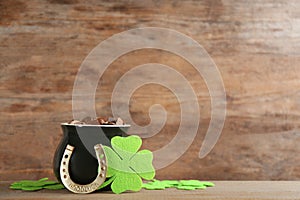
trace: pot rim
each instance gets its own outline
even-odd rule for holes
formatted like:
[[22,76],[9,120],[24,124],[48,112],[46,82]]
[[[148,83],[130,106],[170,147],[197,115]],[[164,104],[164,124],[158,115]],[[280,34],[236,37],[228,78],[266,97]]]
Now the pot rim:
[[66,123],[61,123],[61,125],[68,126],[84,127],[99,127],[114,128],[126,128],[131,126],[130,124],[118,125],[100,125],[84,124],[71,124],[64,122]]

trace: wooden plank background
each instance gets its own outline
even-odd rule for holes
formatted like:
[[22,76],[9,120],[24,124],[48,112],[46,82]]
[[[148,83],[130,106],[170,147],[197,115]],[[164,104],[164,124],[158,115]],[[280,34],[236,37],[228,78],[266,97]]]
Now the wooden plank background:
[[[300,130],[300,11],[300,2],[296,0],[287,1],[279,0],[248,1],[244,0],[180,1],[112,1],[54,0],[0,0],[0,163],[0,180],[8,180],[52,176],[52,158],[56,147],[62,135],[59,124],[72,119],[72,88],[80,64],[92,49],[100,42],[116,33],[134,28],[151,26],[175,29],[193,38],[205,48],[217,64],[223,79],[227,94],[227,116],[224,128],[220,139],[211,153],[203,159],[198,159],[198,153],[210,120],[210,98],[204,81],[186,61],[170,53],[153,50],[135,51],[116,60],[107,71],[102,81],[103,87],[96,95],[96,107],[99,115],[110,115],[110,96],[115,83],[130,67],[149,62],[155,62],[169,65],[183,74],[191,83],[197,94],[201,111],[200,129],[194,142],[186,153],[172,165],[157,172],[157,178],[170,179],[267,180],[296,180],[300,178]],[[144,140],[144,147],[154,150],[164,145],[173,138],[177,131],[180,108],[174,95],[164,88],[156,85],[149,85],[141,88],[134,94],[130,107],[133,118],[140,124],[148,124],[148,108],[154,103],[161,103],[169,113],[169,118],[163,130],[154,137]]]

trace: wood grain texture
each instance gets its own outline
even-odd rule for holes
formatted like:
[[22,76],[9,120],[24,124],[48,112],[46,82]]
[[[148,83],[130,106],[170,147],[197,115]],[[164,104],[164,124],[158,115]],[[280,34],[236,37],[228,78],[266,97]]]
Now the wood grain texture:
[[[191,65],[181,58],[170,53],[156,50],[144,50],[132,52],[116,60],[109,68],[101,80],[101,92],[99,87],[96,94],[96,108],[99,115],[111,115],[110,104],[111,93],[117,80],[132,67],[149,62],[155,62],[172,66],[189,80],[197,95],[201,112],[200,128],[196,138],[187,152],[178,160],[168,167],[157,172],[157,177],[165,179],[186,179],[281,180],[296,180],[300,178],[299,136],[300,118],[300,67],[300,2],[295,0],[288,1],[274,0],[255,1],[235,0],[191,1],[117,1],[49,0],[7,0],[0,2],[0,172],[0,180],[35,178],[46,176],[53,176],[51,171],[53,154],[62,135],[59,124],[72,119],[72,88],[80,64],[92,49],[100,42],[115,34],[132,28],[153,26],[175,29],[193,38],[203,46],[215,61],[223,78],[227,97],[227,116],[224,128],[220,139],[211,153],[203,159],[198,159],[198,153],[210,120],[210,97],[204,81]],[[149,123],[148,110],[153,103],[161,103],[169,113],[168,120],[162,131],[154,137],[144,140],[144,147],[154,150],[166,145],[175,135],[179,125],[180,108],[174,94],[162,87],[155,85],[149,85],[141,88],[133,95],[130,108],[133,119],[141,125]]]

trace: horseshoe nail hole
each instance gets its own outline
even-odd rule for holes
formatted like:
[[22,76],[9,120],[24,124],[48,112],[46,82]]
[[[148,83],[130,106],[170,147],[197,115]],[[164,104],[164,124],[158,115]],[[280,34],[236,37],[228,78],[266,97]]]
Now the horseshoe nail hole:
[[62,176],[64,177],[65,180],[67,177],[67,175]]
[[101,160],[102,159],[104,158],[104,154],[102,154],[99,156]]
[[102,178],[104,177],[104,174],[101,173],[99,176]]
[[101,169],[102,170],[104,171],[105,170],[105,166],[102,166]]
[[63,169],[63,172],[67,171],[65,170],[67,169]]
[[63,165],[66,165],[66,162],[63,162]]
[[68,158],[68,155],[65,155],[64,158]]

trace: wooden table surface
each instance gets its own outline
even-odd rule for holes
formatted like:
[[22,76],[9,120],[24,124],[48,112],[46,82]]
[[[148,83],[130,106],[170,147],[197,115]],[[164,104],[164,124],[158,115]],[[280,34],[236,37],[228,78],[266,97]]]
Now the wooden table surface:
[[216,186],[205,190],[186,191],[174,189],[158,190],[144,190],[134,193],[124,193],[119,195],[113,194],[110,192],[97,192],[92,194],[82,195],[69,193],[67,190],[55,190],[57,191],[44,190],[36,192],[27,192],[11,190],[8,187],[10,182],[0,182],[0,199],[12,199],[16,200],[27,199],[65,199],[73,199],[80,200],[78,199],[91,200],[122,199],[126,200],[127,199],[133,200],[135,199],[139,200],[156,199],[154,200],[163,199],[168,199],[172,200],[181,199],[216,199],[220,200],[235,199],[253,199],[257,200],[278,199],[282,200],[287,199],[300,199],[300,181],[215,181]]

